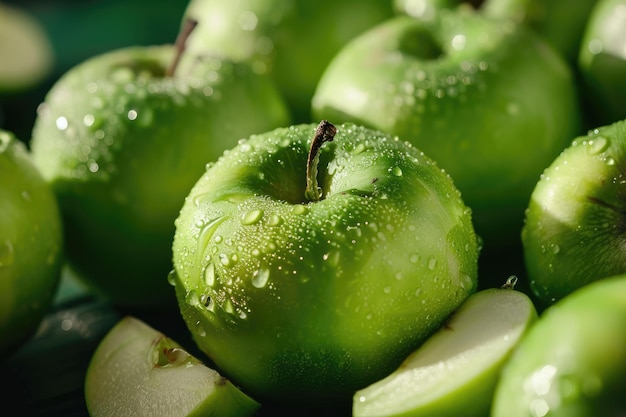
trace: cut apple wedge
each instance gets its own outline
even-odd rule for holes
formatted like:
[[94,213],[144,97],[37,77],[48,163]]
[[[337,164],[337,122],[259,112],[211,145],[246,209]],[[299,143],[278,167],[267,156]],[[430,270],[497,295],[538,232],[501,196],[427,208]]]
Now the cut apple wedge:
[[85,383],[85,401],[91,417],[147,416],[155,417],[196,416],[245,417],[254,415],[261,405],[245,394],[228,380],[183,349],[179,344],[139,319],[131,316],[126,316],[119,321],[106,335],[97,347],[87,369]]
[[500,372],[506,360],[525,332],[537,318],[537,311],[531,300],[525,293],[515,290],[510,285],[505,288],[491,288],[475,293],[464,302],[444,325],[402,363],[398,369],[383,379],[356,392],[353,398],[353,417],[394,416],[487,416]]

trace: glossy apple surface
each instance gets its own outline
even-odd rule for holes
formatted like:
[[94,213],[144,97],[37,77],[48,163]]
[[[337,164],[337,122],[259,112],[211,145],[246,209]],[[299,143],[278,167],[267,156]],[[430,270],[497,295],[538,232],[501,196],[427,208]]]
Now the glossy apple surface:
[[626,69],[626,0],[599,0],[589,16],[582,41],[580,45],[578,67],[585,83],[585,96],[588,101],[588,111],[593,114],[592,122],[598,125],[612,123],[626,118],[626,80],[624,76]]
[[570,294],[545,311],[524,337],[503,369],[496,391],[491,416],[496,417],[535,417],[540,416],[569,417],[622,416],[626,408],[626,400],[623,394],[626,368],[626,275],[620,275],[595,282]]
[[335,54],[346,42],[370,27],[393,15],[393,10],[389,0],[344,0],[340,1],[328,0],[241,0],[237,1],[223,0],[194,0],[189,3],[184,18],[191,17],[199,21],[198,27],[190,37],[188,47],[189,53],[213,51],[237,60],[252,60],[257,71],[270,73],[288,102],[297,122],[311,123],[310,101],[318,81],[325,67]]
[[10,354],[33,335],[51,304],[58,286],[63,255],[63,236],[60,212],[52,189],[37,170],[25,145],[8,131],[0,130],[0,343],[0,352],[4,355]]
[[608,276],[626,272],[626,256],[619,243],[623,240],[626,203],[622,197],[626,189],[626,177],[622,167],[626,151],[626,120],[593,130],[588,135],[577,137],[545,170],[532,193],[522,234],[523,247],[526,267],[531,287],[537,298],[545,304],[550,304],[576,289],[591,282]]
[[536,320],[537,312],[530,298],[522,292],[513,289],[489,288],[478,292],[468,297],[439,330],[405,360],[398,369],[383,379],[356,392],[353,403],[353,417],[381,416],[445,416],[484,417],[488,415],[500,371],[523,336]]
[[121,415],[143,416],[196,417],[206,416],[241,417],[254,416],[261,405],[241,391],[219,373],[205,365],[176,342],[139,319],[132,316],[125,316],[103,338],[90,360],[85,379],[85,399],[90,417],[117,417]]
[[207,162],[214,160],[226,149],[235,145],[241,137],[288,123],[289,115],[283,100],[269,80],[252,72],[248,66],[209,56],[182,61],[173,76],[165,75],[176,53],[172,45],[124,48],[96,56],[76,66],[56,82],[39,108],[31,142],[35,162],[58,196],[66,226],[67,254],[72,267],[98,293],[121,305],[135,307],[157,307],[165,303],[176,305],[174,294],[166,279],[171,268],[171,243],[174,232],[174,221],[186,194],[204,170]]
[[420,148],[448,172],[461,192],[464,200],[472,209],[477,232],[484,238],[485,246],[518,240],[529,196],[541,172],[579,131],[580,121],[577,93],[570,69],[558,54],[533,33],[521,26],[487,18],[467,8],[441,11],[431,21],[401,16],[386,21],[346,45],[333,60],[322,77],[313,100],[314,117],[358,123],[396,135]]
[[[207,169],[188,195],[177,220],[173,246],[175,273],[171,278],[175,286],[182,314],[198,345],[224,374],[261,402],[299,405],[303,407],[349,403],[355,390],[388,374],[476,289],[477,241],[468,209],[450,179],[433,161],[409,144],[388,135],[351,124],[337,125],[334,140],[320,148],[318,169],[307,170],[308,153],[317,125],[303,124],[255,135],[240,143]],[[305,197],[308,173],[316,170],[321,196],[319,201]]]

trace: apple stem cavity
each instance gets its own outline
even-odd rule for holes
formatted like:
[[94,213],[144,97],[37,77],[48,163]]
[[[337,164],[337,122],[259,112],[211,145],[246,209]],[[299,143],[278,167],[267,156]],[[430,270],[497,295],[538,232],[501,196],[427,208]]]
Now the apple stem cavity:
[[326,120],[322,120],[318,125],[316,129],[315,134],[312,140],[308,156],[306,178],[307,183],[305,191],[305,198],[309,201],[319,201],[321,198],[321,191],[318,185],[317,177],[319,160],[319,151],[324,143],[333,141],[338,129],[332,124]]
[[185,22],[179,33],[175,42],[175,50],[176,52],[173,60],[169,66],[166,71],[166,76],[170,77],[174,76],[175,71],[186,48],[187,39],[196,27],[198,23],[198,21],[194,19],[188,18]]

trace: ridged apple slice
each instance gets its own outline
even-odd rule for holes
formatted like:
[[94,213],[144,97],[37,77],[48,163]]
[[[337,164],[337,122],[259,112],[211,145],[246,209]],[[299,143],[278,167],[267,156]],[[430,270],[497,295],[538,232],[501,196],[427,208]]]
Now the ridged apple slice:
[[125,316],[106,335],[98,346],[88,366],[85,382],[85,398],[90,417],[147,416],[197,416],[245,417],[254,415],[261,405],[249,397],[216,371],[206,366],[198,359],[183,349],[179,344],[139,319],[131,316]]
[[496,384],[502,366],[525,332],[537,318],[537,312],[531,300],[525,293],[512,289],[491,288],[475,293],[464,302],[444,325],[402,363],[398,369],[386,377],[356,392],[353,399],[353,417],[389,416],[488,416]]

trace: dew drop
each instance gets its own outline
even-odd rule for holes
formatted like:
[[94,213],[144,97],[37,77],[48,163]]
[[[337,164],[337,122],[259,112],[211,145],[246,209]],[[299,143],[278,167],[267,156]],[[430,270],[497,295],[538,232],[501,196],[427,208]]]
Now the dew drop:
[[261,288],[265,287],[269,279],[270,273],[269,269],[265,268],[262,268],[255,272],[253,276],[252,281],[252,285],[257,288]]
[[397,167],[392,168],[392,170],[391,171],[394,176],[398,176],[399,177],[403,175],[402,169],[401,168],[396,166]]
[[589,154],[594,155],[599,154],[607,149],[609,142],[607,139],[601,136],[598,136],[593,139],[588,141],[587,144],[588,144],[587,151]]
[[204,279],[207,286],[212,287],[215,283],[215,267],[213,263],[208,263],[205,268],[204,273]]
[[168,283],[172,286],[175,286],[176,284],[177,278],[177,274],[175,270],[173,269],[168,273],[167,278]]
[[[199,225],[202,229],[198,238],[198,253],[203,253],[208,245],[209,241],[216,231],[218,226],[226,217],[222,216],[211,220],[204,225],[200,224]],[[217,236],[216,235],[216,242],[218,243]]]
[[277,226],[281,224],[282,224],[283,220],[280,216],[276,214],[272,214],[269,219],[268,224],[271,226]]
[[197,307],[200,303],[200,298],[195,290],[192,290],[186,293],[186,300],[187,304],[193,307]]
[[412,254],[409,259],[411,263],[415,264],[419,262],[420,258],[421,257],[417,254]]
[[241,220],[241,224],[244,225],[251,225],[256,223],[260,220],[263,215],[263,210],[259,209],[255,209],[247,212],[242,215]]
[[429,270],[434,270],[437,266],[437,260],[434,256],[430,256],[432,257],[429,257],[427,265]]
[[294,205],[291,210],[292,213],[295,214],[300,215],[305,214],[308,210],[308,209],[305,205],[299,204],[298,205]]
[[223,304],[223,307],[224,311],[230,314],[234,314],[235,311],[234,306],[231,300],[230,299],[226,299]]
[[549,246],[552,253],[553,254],[557,255],[560,251],[560,246],[557,244],[553,244]]
[[0,267],[6,267],[12,265],[14,261],[14,249],[12,244],[9,240],[5,240],[5,242],[0,245]]
[[63,116],[61,116],[56,119],[56,126],[59,130],[63,130],[62,131],[67,129],[69,124],[67,118]]

